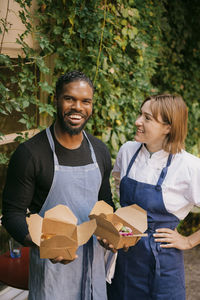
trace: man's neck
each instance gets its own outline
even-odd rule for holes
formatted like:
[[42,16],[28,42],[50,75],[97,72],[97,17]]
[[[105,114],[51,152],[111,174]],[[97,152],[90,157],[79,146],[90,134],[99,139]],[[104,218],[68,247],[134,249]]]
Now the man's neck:
[[61,129],[59,123],[57,122],[55,122],[54,127],[54,134],[57,141],[64,147],[71,150],[79,148],[82,142],[83,138],[83,133],[82,130],[79,134],[75,135],[70,135],[70,134],[66,132]]

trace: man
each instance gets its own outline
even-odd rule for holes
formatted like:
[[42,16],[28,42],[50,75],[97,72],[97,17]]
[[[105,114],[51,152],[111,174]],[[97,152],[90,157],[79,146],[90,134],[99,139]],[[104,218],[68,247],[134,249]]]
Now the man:
[[27,246],[31,245],[30,262],[29,299],[33,300],[83,300],[102,300],[106,299],[106,288],[103,249],[93,236],[86,245],[78,248],[77,257],[73,262],[66,261],[60,256],[52,260],[39,258],[39,249],[34,246],[29,234],[26,219],[27,208],[31,213],[38,213],[43,217],[45,211],[59,204],[67,205],[71,209],[78,219],[78,224],[88,220],[89,212],[97,201],[102,199],[113,206],[109,181],[111,166],[110,156],[106,146],[99,140],[93,136],[82,131],[92,114],[94,89],[91,80],[82,73],[77,71],[73,71],[61,76],[58,80],[56,86],[57,117],[55,123],[29,140],[19,145],[12,157],[9,165],[6,183],[3,194],[3,213],[2,224],[17,241]]

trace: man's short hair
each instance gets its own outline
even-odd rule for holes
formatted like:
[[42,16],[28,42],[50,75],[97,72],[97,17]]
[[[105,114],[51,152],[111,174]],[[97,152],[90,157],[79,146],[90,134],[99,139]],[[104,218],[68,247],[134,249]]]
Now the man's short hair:
[[73,70],[73,71],[68,72],[64,74],[59,77],[56,83],[56,98],[58,98],[62,91],[63,87],[63,85],[67,84],[71,82],[79,81],[83,81],[87,82],[92,89],[94,94],[94,87],[93,83],[84,73],[77,70]]

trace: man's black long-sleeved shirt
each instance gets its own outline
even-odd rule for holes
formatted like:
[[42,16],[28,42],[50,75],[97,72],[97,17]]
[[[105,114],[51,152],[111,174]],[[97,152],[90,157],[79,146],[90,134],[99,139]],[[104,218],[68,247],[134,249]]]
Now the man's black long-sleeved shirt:
[[[8,168],[6,182],[3,193],[3,211],[2,224],[13,237],[22,244],[28,232],[28,229],[26,221],[27,207],[31,213],[38,213],[46,199],[52,183],[54,172],[53,152],[51,150],[45,130],[44,130],[25,142],[20,144],[12,156]],[[109,151],[104,143],[90,134],[86,133],[94,149],[97,161],[102,177],[102,181],[98,197],[99,200],[104,200],[110,205],[114,207],[112,200],[110,185],[109,180],[111,169],[111,161]],[[56,154],[60,165],[71,166],[79,166],[86,165],[92,162],[91,154],[88,142],[85,136],[80,147],[73,150],[67,149],[56,141],[53,131],[53,125],[50,128],[54,141]]]

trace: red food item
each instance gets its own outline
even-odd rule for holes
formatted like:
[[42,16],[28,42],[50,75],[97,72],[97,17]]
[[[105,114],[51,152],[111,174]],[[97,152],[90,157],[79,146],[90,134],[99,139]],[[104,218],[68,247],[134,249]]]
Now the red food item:
[[133,234],[131,228],[127,227],[128,226],[123,226],[120,230],[120,232],[119,230],[120,235],[125,236],[132,236]]

